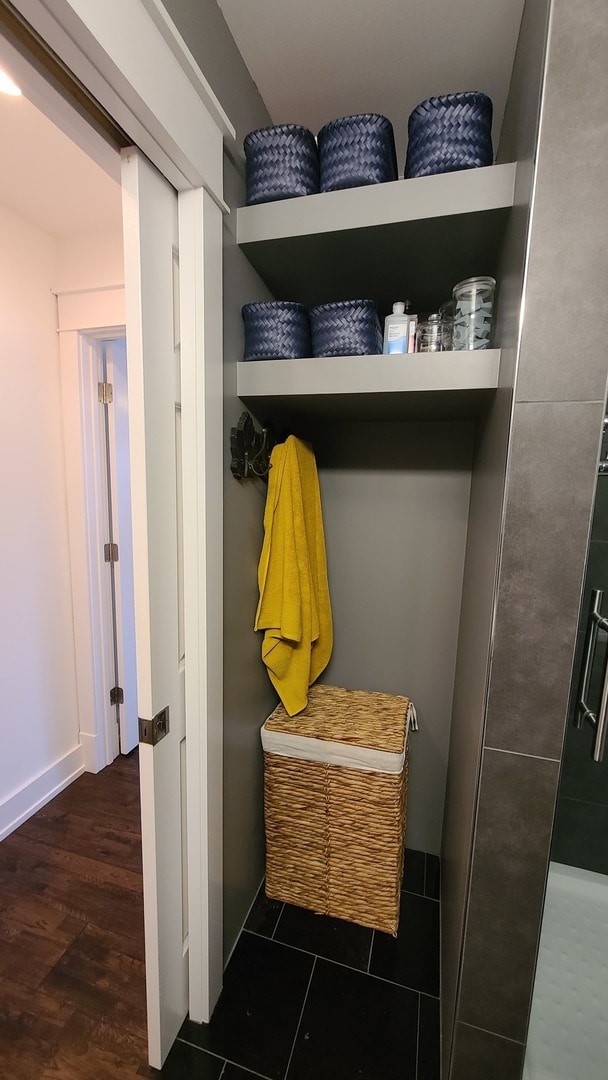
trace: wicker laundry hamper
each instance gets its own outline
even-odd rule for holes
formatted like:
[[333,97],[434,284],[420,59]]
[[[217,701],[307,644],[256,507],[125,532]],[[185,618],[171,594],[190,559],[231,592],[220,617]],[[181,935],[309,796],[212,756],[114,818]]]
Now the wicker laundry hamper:
[[407,697],[318,685],[310,689],[307,709],[291,718],[280,704],[261,729],[264,752],[264,796],[266,843],[266,892],[269,897],[393,934],[397,933],[403,867],[407,781],[407,743],[409,719],[413,709]]

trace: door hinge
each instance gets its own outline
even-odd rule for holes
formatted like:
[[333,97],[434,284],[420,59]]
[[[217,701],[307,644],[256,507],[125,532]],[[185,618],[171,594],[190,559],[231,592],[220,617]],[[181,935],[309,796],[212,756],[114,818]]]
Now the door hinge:
[[119,559],[118,545],[115,543],[104,543],[104,561],[107,563],[117,562]]
[[101,404],[107,405],[113,403],[113,386],[111,383],[103,382],[98,382],[98,399]]
[[124,692],[123,688],[119,686],[114,686],[110,691],[110,703],[112,706],[116,705],[120,705],[124,703]]
[[155,746],[167,734],[170,728],[169,719],[169,708],[167,705],[150,720],[139,717],[139,742]]

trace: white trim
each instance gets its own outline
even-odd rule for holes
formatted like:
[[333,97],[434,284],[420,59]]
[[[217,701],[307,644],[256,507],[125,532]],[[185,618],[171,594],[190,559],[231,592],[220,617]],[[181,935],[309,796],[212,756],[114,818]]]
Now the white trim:
[[126,318],[125,307],[124,286],[118,286],[113,289],[104,288],[93,290],[84,290],[80,292],[57,293],[59,328],[61,332],[75,330],[82,331],[103,330],[105,335],[106,328],[123,326],[123,335]]
[[207,193],[199,189],[179,194],[179,216],[182,403],[190,402],[192,408],[182,410],[183,458],[192,464],[184,473],[184,543],[185,595],[191,599],[185,610],[186,660],[187,787],[189,844],[188,866],[190,961],[190,1018],[197,1022],[208,1022],[222,987],[222,951],[223,889],[222,818],[223,616],[222,576],[223,572],[222,404],[223,388],[222,357],[222,216]]
[[0,840],[5,838],[76,779],[85,771],[84,754],[81,746],[76,746],[20,788],[7,797],[0,805]]
[[79,741],[83,754],[84,768],[86,772],[97,773],[106,765],[105,756],[105,747],[103,742],[97,734],[86,733],[81,731],[79,734]]
[[87,753],[87,769],[92,763],[96,772],[113,761],[119,751],[116,729],[108,695],[112,680],[111,605],[110,582],[103,556],[103,535],[102,512],[105,500],[99,405],[97,398],[98,364],[96,341],[76,331],[65,331],[59,336],[66,471],[71,575],[79,722],[82,737],[98,738],[95,756]]
[[114,0],[13,0],[16,8],[117,123],[178,191],[203,185],[221,204],[222,200],[222,132],[216,122],[217,105],[210,111],[208,94],[201,98],[204,82],[193,86],[192,71],[187,74],[188,58],[177,59],[180,41],[177,30],[161,33],[158,16],[154,18],[143,2]]
[[108,411],[109,439],[109,467],[111,478],[113,537],[119,548],[119,558],[114,567],[116,619],[117,684],[123,689],[123,702],[120,708],[120,750],[124,755],[134,749],[139,741],[137,693],[132,531],[131,525],[130,450],[128,408],[128,370],[125,327],[118,333],[103,337],[107,367],[107,381],[113,386],[113,402]]

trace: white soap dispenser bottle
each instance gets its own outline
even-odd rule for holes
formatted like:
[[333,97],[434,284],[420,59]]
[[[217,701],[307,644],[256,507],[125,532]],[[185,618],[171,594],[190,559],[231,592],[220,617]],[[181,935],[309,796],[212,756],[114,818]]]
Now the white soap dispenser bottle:
[[405,304],[402,300],[393,304],[393,313],[385,318],[383,353],[388,354],[404,354],[408,352],[409,330],[409,316],[405,310]]

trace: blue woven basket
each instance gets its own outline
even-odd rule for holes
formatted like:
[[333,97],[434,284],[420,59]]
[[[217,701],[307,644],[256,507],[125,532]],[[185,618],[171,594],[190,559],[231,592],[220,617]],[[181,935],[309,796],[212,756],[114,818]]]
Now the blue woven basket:
[[382,352],[382,334],[375,304],[370,300],[352,300],[323,304],[310,309],[310,318],[313,356],[333,356],[378,354]]
[[242,309],[245,333],[244,361],[307,357],[311,355],[311,342],[310,325],[307,309],[299,303],[278,301],[245,304]]
[[324,192],[396,180],[398,175],[393,128],[387,117],[376,114],[360,114],[334,120],[324,126],[318,133],[318,142],[320,161],[320,190]]
[[419,104],[410,115],[408,123],[408,144],[404,178],[409,178],[491,165],[493,161],[491,130],[493,109],[491,99],[485,94],[478,92],[463,92],[428,99]]
[[255,130],[248,134],[244,141],[246,160],[246,202],[250,205],[291,198],[319,192],[319,165],[317,145],[313,133],[300,125],[286,124]]

